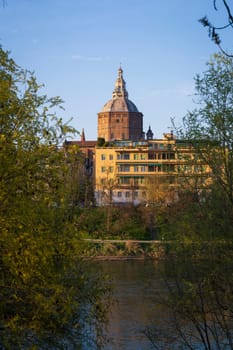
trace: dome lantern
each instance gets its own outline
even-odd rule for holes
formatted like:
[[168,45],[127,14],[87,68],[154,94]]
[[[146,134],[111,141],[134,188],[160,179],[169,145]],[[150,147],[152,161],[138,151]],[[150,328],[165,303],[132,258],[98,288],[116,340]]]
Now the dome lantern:
[[115,83],[115,88],[113,92],[112,97],[113,99],[119,97],[123,97],[127,99],[128,99],[128,93],[126,89],[126,84],[123,78],[123,71],[121,67],[118,70],[118,77]]

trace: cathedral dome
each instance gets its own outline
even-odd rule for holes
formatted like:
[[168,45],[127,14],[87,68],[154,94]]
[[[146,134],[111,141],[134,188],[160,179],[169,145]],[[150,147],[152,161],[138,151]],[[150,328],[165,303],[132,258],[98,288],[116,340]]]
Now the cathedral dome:
[[127,99],[123,97],[115,97],[117,98],[113,98],[106,103],[103,108],[101,112],[138,112],[138,110],[134,103],[128,99]]
[[109,100],[103,107],[101,112],[137,112],[138,114],[138,110],[134,103],[128,99],[128,93],[126,89],[126,85],[124,80],[123,77],[123,71],[121,67],[118,70],[118,77],[115,84],[115,88],[112,95],[112,99]]
[[102,109],[98,114],[98,137],[106,140],[104,141],[125,140],[140,140],[144,139],[143,124],[143,114],[139,112],[137,108],[133,102],[129,100],[128,95],[126,88],[126,84],[123,78],[123,71],[121,67],[118,70],[118,76],[115,82],[114,89],[112,94],[112,98],[104,105]]

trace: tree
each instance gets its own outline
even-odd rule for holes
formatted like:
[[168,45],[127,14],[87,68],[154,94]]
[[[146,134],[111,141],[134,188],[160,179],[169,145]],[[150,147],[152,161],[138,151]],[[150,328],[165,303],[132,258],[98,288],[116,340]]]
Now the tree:
[[98,345],[103,341],[102,328],[105,321],[109,289],[103,282],[103,278],[89,268],[87,263],[80,258],[81,246],[79,233],[74,226],[76,213],[72,204],[70,177],[75,168],[70,167],[74,160],[78,162],[77,156],[70,151],[68,156],[61,146],[66,136],[76,130],[64,123],[57,115],[62,106],[60,97],[50,98],[40,94],[40,88],[33,74],[20,68],[9,55],[0,47],[0,214],[0,225],[1,229],[0,244],[1,253],[0,262],[0,349],[39,348],[80,348],[88,339]]
[[110,232],[111,227],[112,223],[113,205],[113,200],[114,190],[117,186],[117,180],[115,175],[113,175],[112,171],[111,166],[106,166],[105,176],[100,179],[100,183],[96,185],[98,185],[98,194],[100,197],[100,203],[105,206],[106,220],[106,233],[109,234]]
[[[228,1],[226,0],[222,0],[221,2],[223,5],[223,7],[226,12],[227,16],[227,23],[221,26],[220,27],[216,26],[210,22],[207,16],[205,16],[198,21],[203,25],[203,26],[208,28],[209,34],[209,36],[214,43],[216,44],[223,54],[227,56],[232,57],[233,55],[228,53],[222,46],[222,40],[219,34],[219,32],[223,32],[225,30],[229,28],[232,29],[233,27],[233,17],[231,7]],[[213,0],[213,5],[215,10],[218,11],[217,2],[217,0]]]
[[146,328],[145,333],[150,340],[155,350],[168,349],[197,350],[201,349],[210,350],[216,350],[233,349],[233,317],[232,300],[233,292],[232,257],[233,248],[232,243],[213,244],[187,244],[179,242],[176,251],[176,255],[170,256],[168,261],[163,265],[164,287],[166,292],[155,299],[155,304],[161,304],[167,309],[167,316],[164,322],[160,319],[156,320]]
[[[233,60],[222,54],[216,54],[207,65],[208,69],[200,76],[199,74],[195,79],[198,108],[188,113],[184,118],[181,127],[177,129],[177,134],[192,146],[199,161],[209,167],[211,176],[211,181],[203,187],[201,192],[186,189],[178,202],[173,205],[169,213],[169,224],[170,238],[174,240],[169,257],[169,262],[164,267],[162,273],[165,283],[167,292],[160,301],[166,306],[170,316],[168,324],[157,327],[156,322],[145,331],[156,349],[178,349],[193,349],[217,350],[233,349],[233,299],[233,268],[232,264],[233,248],[233,200],[233,160],[232,155],[233,149]],[[166,340],[163,336],[169,327],[170,335]]]
[[175,178],[172,176],[166,175],[156,176],[150,176],[146,178],[145,186],[146,204],[144,210],[144,215],[147,228],[150,233],[151,239],[159,238],[158,237],[160,222],[160,220],[163,216],[164,212],[166,212],[166,208],[172,204],[176,199],[176,192],[174,187],[175,183],[171,184]]
[[103,147],[105,143],[105,139],[100,137],[98,137],[97,144],[98,147]]
[[146,185],[146,199],[147,203],[159,207],[172,203],[175,199],[175,195],[174,184],[170,184],[173,180],[173,176],[166,176],[162,175],[164,176],[153,176],[147,177],[145,187]]
[[189,141],[205,164],[210,167],[212,179],[220,189],[231,206],[233,206],[233,119],[232,115],[233,109],[233,91],[232,87],[233,79],[233,60],[220,54],[215,54],[207,64],[208,69],[202,76],[198,75],[195,79],[199,108],[187,114],[183,120],[183,130],[180,135]]

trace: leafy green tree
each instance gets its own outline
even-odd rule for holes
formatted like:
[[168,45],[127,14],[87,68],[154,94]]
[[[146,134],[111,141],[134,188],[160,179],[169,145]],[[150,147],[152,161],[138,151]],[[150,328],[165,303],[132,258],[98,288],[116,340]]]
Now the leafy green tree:
[[[156,349],[178,349],[193,349],[217,350],[233,349],[233,311],[232,307],[233,283],[232,267],[233,244],[233,152],[233,60],[221,54],[217,54],[208,62],[206,71],[195,79],[198,108],[188,113],[184,118],[181,128],[177,131],[178,135],[189,143],[193,148],[200,164],[207,166],[210,172],[211,181],[206,182],[198,192],[195,186],[180,192],[180,200],[169,208],[168,222],[169,234],[174,240],[169,257],[170,261],[162,271],[167,292],[160,301],[167,307],[170,317],[168,323],[159,328],[155,323],[145,331]],[[169,327],[169,338],[164,336]],[[203,177],[198,172],[194,177]]]
[[65,152],[62,146],[64,139],[75,130],[63,122],[58,115],[62,100],[58,97],[52,98],[40,94],[40,88],[33,74],[20,68],[0,46],[0,220],[0,288],[0,349],[27,349],[70,348],[81,349],[88,339],[99,347],[103,340],[103,326],[106,320],[109,288],[103,283],[103,278],[80,258],[81,246],[79,233],[74,225],[76,213],[71,195],[74,185],[70,179],[78,168],[70,165],[79,162],[75,153],[69,150]]
[[195,79],[197,95],[199,108],[198,108],[184,116],[181,136],[190,142],[204,164],[209,166],[213,182],[218,186],[227,201],[229,201],[229,205],[233,207],[233,119],[232,115],[233,109],[233,90],[232,86],[233,80],[233,60],[217,53],[207,64],[207,70],[202,76],[198,75]]

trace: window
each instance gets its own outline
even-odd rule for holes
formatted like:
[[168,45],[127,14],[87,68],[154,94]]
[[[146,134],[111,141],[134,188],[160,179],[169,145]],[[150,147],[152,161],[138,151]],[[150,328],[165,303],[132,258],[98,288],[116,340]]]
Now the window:
[[157,159],[156,158],[156,153],[152,153],[152,152],[148,154],[148,159],[151,160]]
[[118,171],[121,172],[129,172],[130,170],[130,166],[128,165],[121,165],[118,167]]
[[127,185],[130,184],[130,178],[128,177],[120,177],[119,180],[119,184],[123,185]]
[[141,172],[145,172],[146,170],[146,166],[141,166],[140,168]]
[[140,185],[144,184],[144,177],[140,177],[138,180],[138,182]]
[[146,154],[140,154],[140,159],[142,160],[146,160]]
[[104,165],[103,167],[102,165],[101,170],[102,173],[106,171],[106,167]]
[[117,197],[120,198],[122,197],[122,192],[118,191],[120,192],[117,192]]
[[113,154],[110,154],[109,156],[109,160],[113,160]]
[[123,153],[123,159],[125,160],[129,160],[130,158],[130,154],[128,153]]
[[139,158],[139,154],[134,154],[134,160],[138,160]]
[[144,184],[144,177],[137,177],[139,178],[134,178],[133,184],[136,186]]
[[171,154],[169,155],[170,159],[175,159],[175,153],[171,152],[173,153],[169,153]]
[[125,197],[128,198],[130,197],[130,192],[128,191],[126,192],[125,193]]
[[149,173],[150,172],[154,172],[155,170],[155,166],[153,165],[149,165],[148,168]]
[[130,170],[130,166],[128,165],[124,165],[124,171],[129,172]]
[[113,168],[114,170],[113,166],[110,166],[109,168],[109,172],[112,173],[113,173]]
[[138,172],[139,171],[139,167],[138,166],[134,166],[134,172]]
[[101,154],[101,160],[106,160],[106,155],[105,154]]
[[120,160],[129,160],[130,158],[130,154],[128,153],[123,153],[121,154],[117,154],[117,159]]

